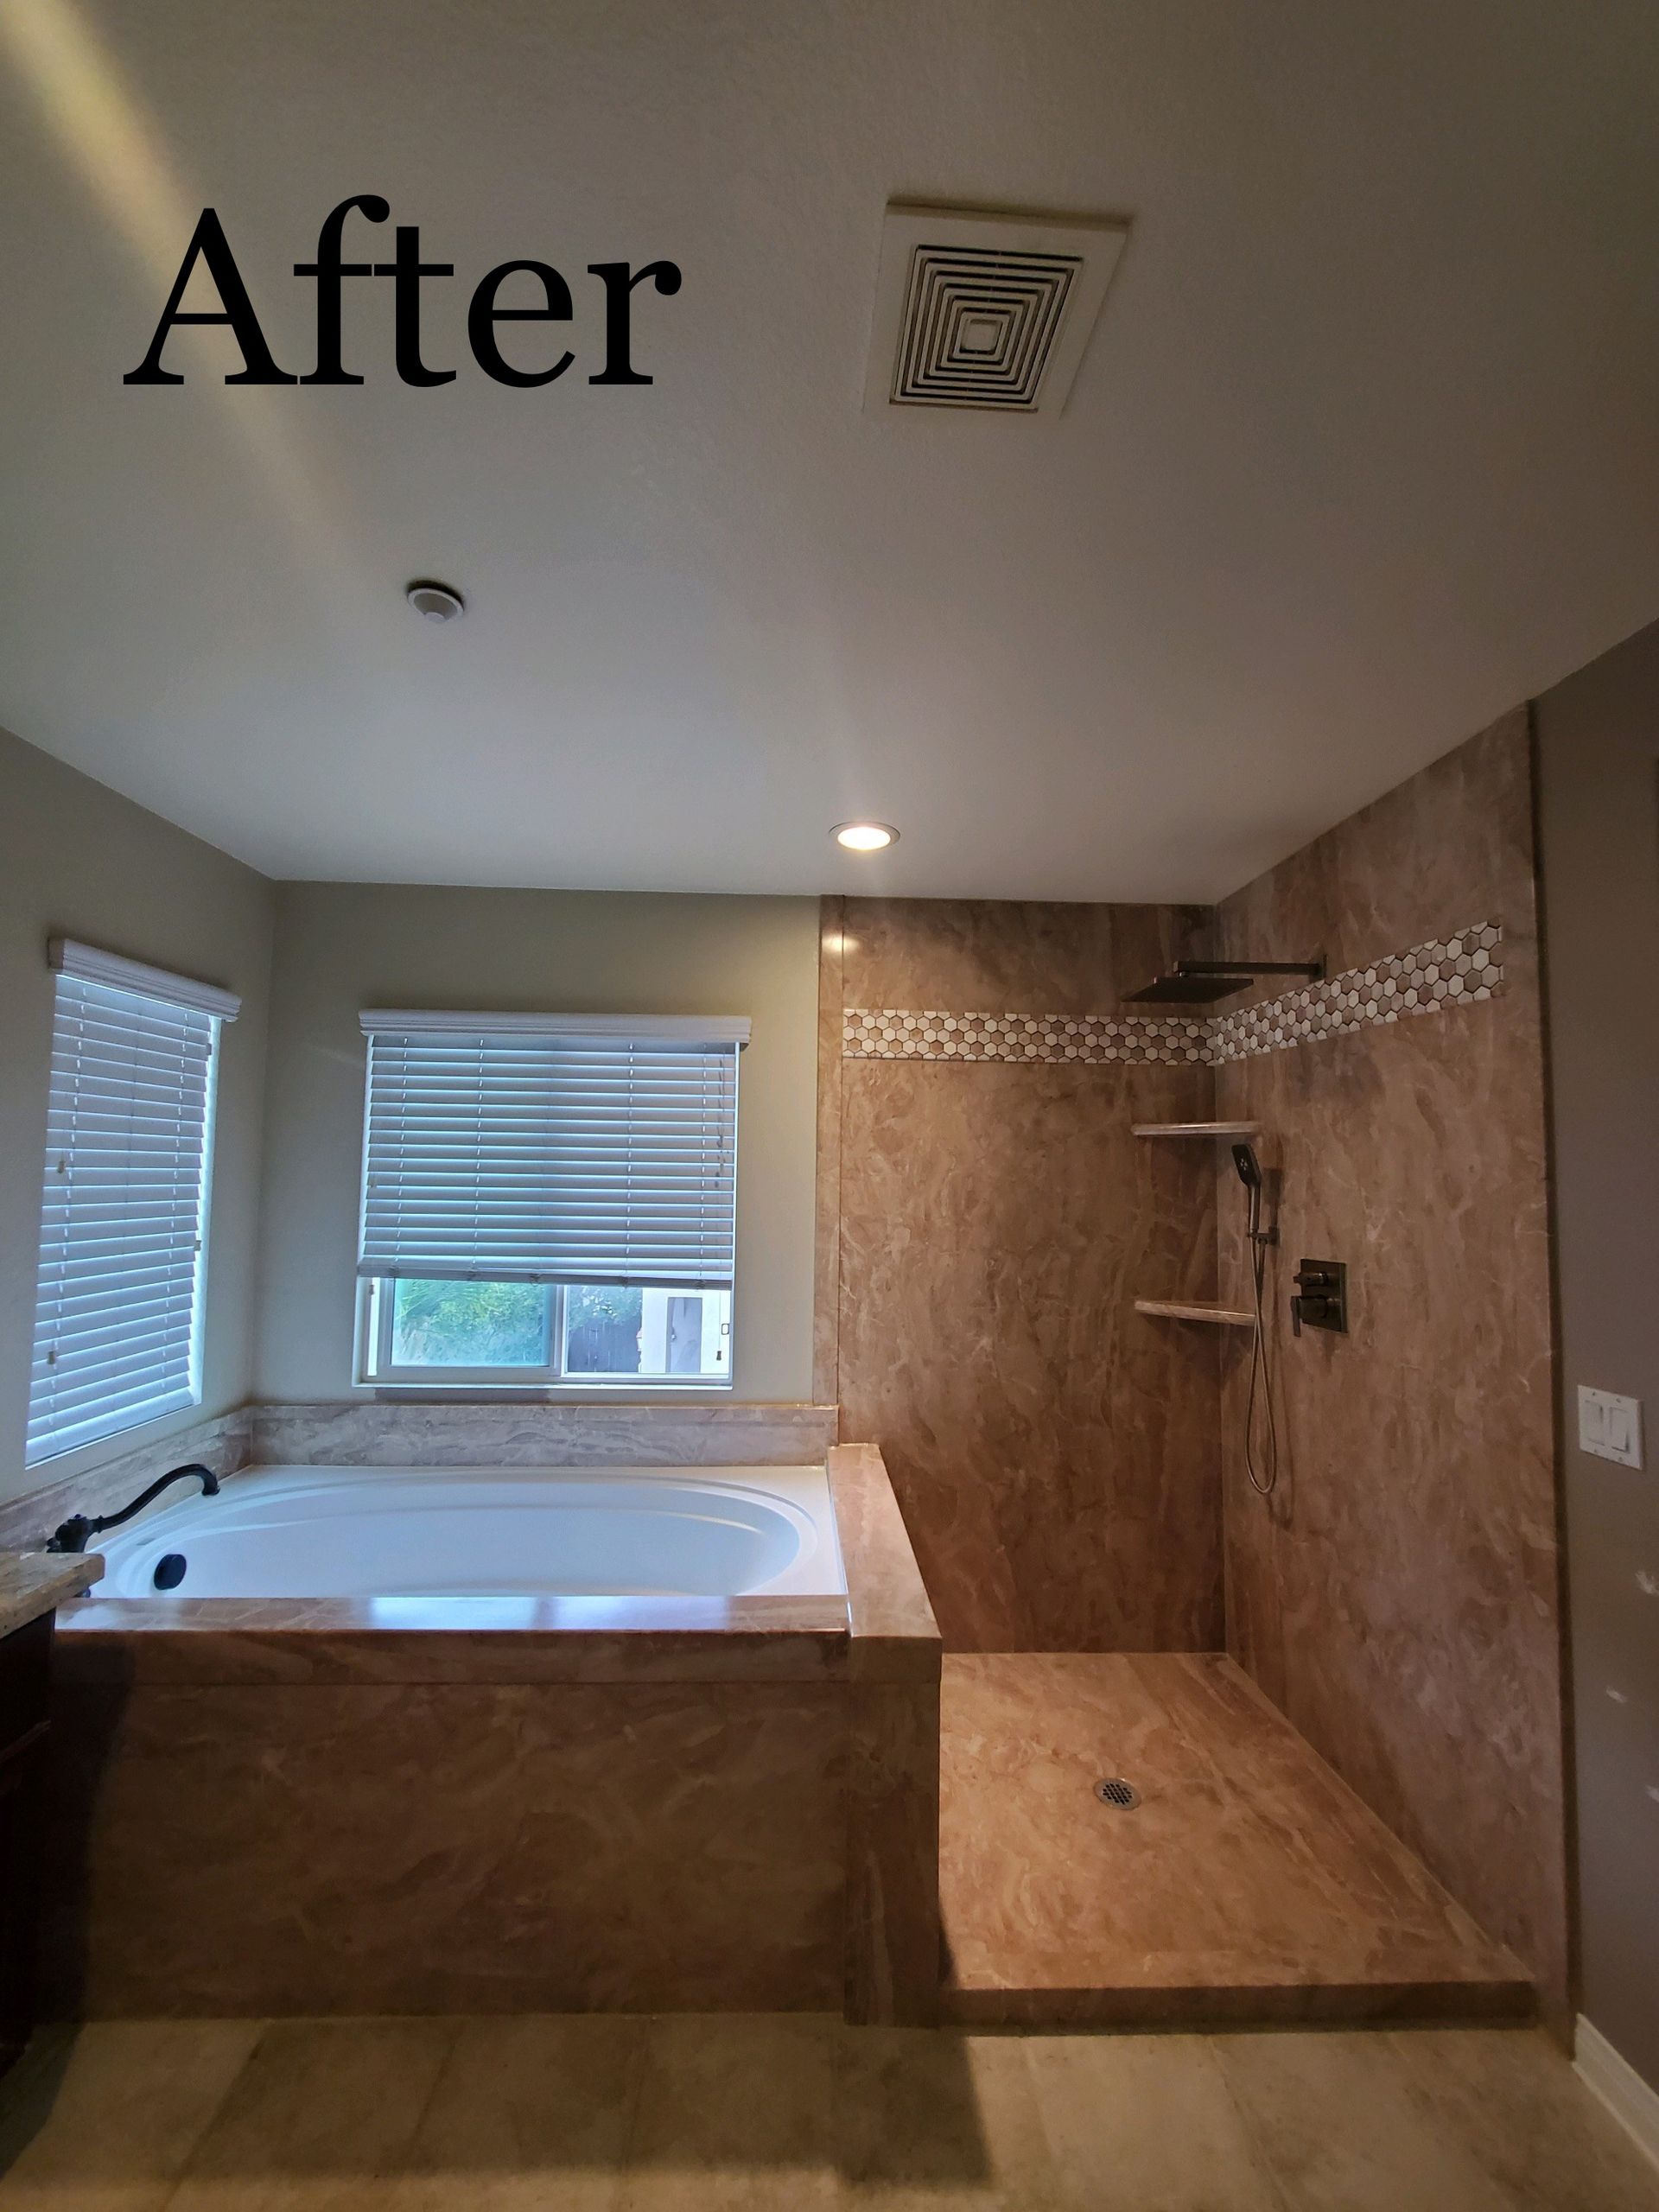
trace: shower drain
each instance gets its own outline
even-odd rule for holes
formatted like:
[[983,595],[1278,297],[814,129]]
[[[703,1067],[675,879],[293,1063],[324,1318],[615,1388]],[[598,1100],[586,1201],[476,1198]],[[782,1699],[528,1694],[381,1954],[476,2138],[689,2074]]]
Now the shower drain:
[[1095,1786],[1095,1795],[1101,1802],[1117,1809],[1132,1809],[1141,1802],[1139,1794],[1130,1783],[1119,1776],[1099,1780]]

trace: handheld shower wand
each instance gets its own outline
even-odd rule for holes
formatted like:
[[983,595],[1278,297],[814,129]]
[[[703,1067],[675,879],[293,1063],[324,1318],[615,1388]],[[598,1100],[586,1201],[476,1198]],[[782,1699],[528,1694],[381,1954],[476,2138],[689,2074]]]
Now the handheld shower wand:
[[[1264,1325],[1263,1293],[1267,1249],[1277,1240],[1277,1230],[1262,1228],[1262,1174],[1252,1145],[1240,1141],[1231,1146],[1235,1168],[1248,1193],[1247,1246],[1252,1287],[1254,1319],[1250,1376],[1244,1440],[1247,1472],[1253,1489],[1264,1497],[1274,1489],[1278,1467],[1278,1451]],[[1266,1428],[1262,1472],[1257,1472],[1255,1446],[1258,1389],[1265,1409]]]

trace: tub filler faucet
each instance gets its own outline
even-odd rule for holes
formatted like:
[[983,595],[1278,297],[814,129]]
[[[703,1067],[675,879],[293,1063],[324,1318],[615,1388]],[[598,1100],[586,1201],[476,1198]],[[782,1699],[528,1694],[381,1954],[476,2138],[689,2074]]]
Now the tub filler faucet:
[[44,1546],[48,1553],[78,1554],[85,1552],[90,1537],[127,1522],[175,1482],[192,1478],[200,1478],[203,1495],[217,1495],[220,1482],[210,1468],[200,1463],[188,1463],[163,1474],[120,1511],[104,1516],[72,1516],[60,1523]]

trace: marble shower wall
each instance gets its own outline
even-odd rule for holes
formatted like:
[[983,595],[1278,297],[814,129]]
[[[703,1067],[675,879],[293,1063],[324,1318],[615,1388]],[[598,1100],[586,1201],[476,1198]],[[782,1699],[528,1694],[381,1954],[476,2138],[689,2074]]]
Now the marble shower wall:
[[[1181,910],[992,902],[826,900],[821,990],[819,1289],[815,1398],[841,1404],[842,1440],[880,1443],[948,1647],[979,1650],[1208,1649],[1222,1643],[1217,1332],[1154,1323],[1132,1312],[1135,1296],[1214,1296],[1216,1188],[1205,1148],[1147,1143],[1131,1135],[1135,1121],[1188,1119],[1209,1113],[1214,1077],[1199,1053],[1179,1062],[1094,1057],[1102,1023],[1068,1042],[1065,1023],[1117,1014],[1122,995],[1180,953],[1201,951],[1197,918]],[[1006,1059],[880,1058],[842,1048],[849,1015],[876,1009],[1052,1018],[1039,1058],[1005,1031]]]
[[[1323,955],[1329,972],[1374,967],[1406,947],[1458,938],[1477,921],[1501,925],[1503,981],[1492,997],[1228,1060],[1215,1071],[1217,1115],[1257,1120],[1282,1237],[1268,1270],[1282,1473],[1270,1503],[1249,1490],[1239,1448],[1249,1362],[1246,1332],[1224,1332],[1223,1419],[1229,1648],[1313,1744],[1478,1918],[1535,1968],[1547,2004],[1564,2001],[1566,1940],[1559,1575],[1542,1067],[1529,722],[1516,711],[1236,894],[1219,911],[1221,951],[1287,960]],[[1347,1262],[1351,1333],[1290,1332],[1287,1302],[1300,1256]],[[1229,1166],[1218,1166],[1222,1294],[1242,1297],[1243,1196]]]

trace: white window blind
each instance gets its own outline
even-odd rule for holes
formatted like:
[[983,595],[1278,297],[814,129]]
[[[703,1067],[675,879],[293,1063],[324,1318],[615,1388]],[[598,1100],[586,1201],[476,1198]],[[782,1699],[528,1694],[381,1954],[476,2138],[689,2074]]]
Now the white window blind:
[[360,1276],[730,1288],[734,1268],[739,1052],[749,1036],[747,1021],[723,1019],[366,1014],[361,1019],[369,1043]]
[[218,1037],[220,1021],[234,1018],[240,1002],[227,993],[60,939],[51,946],[56,979],[39,1274],[26,1455],[30,1463],[118,1433],[199,1400],[199,1316]]

